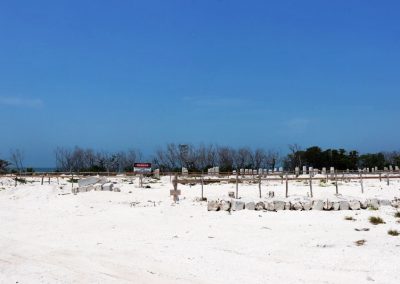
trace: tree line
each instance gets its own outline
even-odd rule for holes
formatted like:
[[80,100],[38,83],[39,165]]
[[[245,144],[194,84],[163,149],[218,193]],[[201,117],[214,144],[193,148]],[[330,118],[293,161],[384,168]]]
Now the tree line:
[[[54,151],[55,163],[58,171],[67,172],[122,172],[133,171],[133,163],[138,162],[152,162],[153,166],[163,171],[180,171],[183,166],[193,172],[206,172],[208,168],[218,166],[221,172],[229,172],[236,169],[273,169],[279,166],[283,166],[285,170],[292,171],[297,167],[302,168],[303,166],[312,167],[320,169],[324,167],[334,167],[339,170],[356,170],[360,168],[370,168],[377,167],[381,169],[390,165],[400,167],[400,152],[384,152],[361,154],[355,150],[347,151],[343,149],[323,149],[317,146],[310,147],[304,150],[297,144],[289,145],[288,154],[282,155],[277,151],[269,149],[258,148],[221,146],[212,144],[206,145],[198,145],[170,143],[156,150],[147,160],[139,149],[133,149],[126,151],[109,152],[105,151],[96,151],[90,148],[82,148],[77,146],[73,148],[59,147]],[[0,159],[0,174],[11,170],[19,172],[26,171],[24,167],[24,153],[18,149],[11,151],[9,159]]]

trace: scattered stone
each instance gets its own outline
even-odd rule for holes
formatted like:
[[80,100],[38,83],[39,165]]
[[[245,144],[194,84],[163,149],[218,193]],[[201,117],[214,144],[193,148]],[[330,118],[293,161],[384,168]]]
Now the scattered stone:
[[231,208],[231,202],[229,201],[222,200],[220,203],[220,210],[225,211],[229,211]]
[[394,200],[391,202],[391,206],[395,208],[400,208],[400,200]]
[[257,202],[255,206],[255,210],[260,211],[265,209],[265,207],[264,202]]
[[228,196],[231,198],[235,198],[235,192],[231,191],[229,193],[228,191]]
[[297,211],[301,211],[303,208],[302,204],[300,203],[302,202],[296,202],[292,204],[292,209]]
[[362,200],[361,202],[360,200],[360,205],[361,209],[367,209],[368,207],[368,201],[366,200]]
[[274,191],[269,191],[268,194],[269,199],[270,198],[274,198],[275,196],[275,195]]
[[368,228],[355,228],[355,231],[360,231],[358,232],[363,231],[370,231],[370,229]]
[[366,242],[366,240],[359,240],[355,242],[356,246],[363,246]]
[[284,209],[286,210],[290,210],[291,208],[291,203],[288,201],[286,202],[285,203]]
[[115,192],[121,192],[121,189],[116,187],[112,190]]
[[208,211],[218,211],[219,209],[219,202],[214,200],[213,201],[209,201],[207,207]]

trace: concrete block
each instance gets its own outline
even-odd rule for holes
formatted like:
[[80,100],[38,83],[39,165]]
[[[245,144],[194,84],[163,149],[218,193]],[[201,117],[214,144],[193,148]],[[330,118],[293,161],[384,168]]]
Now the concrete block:
[[368,202],[368,207],[370,207],[374,209],[379,209],[379,200],[377,199],[369,199]]
[[361,209],[361,205],[360,201],[356,200],[352,200],[350,201],[349,202],[349,206],[351,210],[359,210]]
[[245,208],[248,210],[255,210],[255,203],[253,202],[248,202],[245,204]]
[[107,183],[103,184],[103,188],[102,186],[103,191],[112,191],[113,189],[113,183]]
[[349,202],[347,201],[342,201],[338,202],[340,203],[339,207],[341,207],[338,209],[343,210],[348,210],[350,209]]
[[301,202],[302,206],[305,211],[311,210],[312,206],[312,201],[303,201],[305,202]]
[[312,206],[312,210],[317,210],[322,211],[324,207],[324,202],[321,200],[313,200]]
[[277,211],[281,210],[285,210],[285,202],[283,201],[275,200],[274,202],[273,200],[274,209]]
[[332,209],[333,205],[333,203],[331,201],[327,200],[326,201],[325,199],[324,204],[323,210],[328,211]]
[[382,206],[391,206],[391,201],[389,200],[379,200],[379,205]]
[[337,211],[340,209],[340,202],[336,201],[335,201],[333,202],[332,203],[332,210]]
[[245,207],[245,203],[242,201],[237,200],[233,199],[231,205],[232,210],[235,211],[243,210]]
[[265,208],[266,210],[271,211],[275,211],[274,202],[272,201],[266,201],[268,202],[264,202]]

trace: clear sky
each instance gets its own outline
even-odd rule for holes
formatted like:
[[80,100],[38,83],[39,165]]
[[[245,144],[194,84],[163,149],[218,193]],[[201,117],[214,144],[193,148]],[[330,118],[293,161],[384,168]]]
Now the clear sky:
[[35,166],[54,166],[53,150],[58,146],[72,147],[76,145],[102,150],[125,150],[129,148],[139,148],[148,153],[168,142],[185,143],[207,143],[270,148],[285,152],[288,144],[297,143],[303,146],[342,147],[362,151],[399,150],[400,130],[400,1],[330,1],[326,0],[278,1],[189,0],[173,1],[87,1],[81,0],[15,1],[0,1],[0,157],[7,158],[12,147],[25,151],[26,163]]

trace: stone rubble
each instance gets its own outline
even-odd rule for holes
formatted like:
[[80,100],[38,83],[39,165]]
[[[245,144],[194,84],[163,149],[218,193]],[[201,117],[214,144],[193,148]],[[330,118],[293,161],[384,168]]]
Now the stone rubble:
[[270,199],[266,201],[248,201],[250,200],[243,201],[239,199],[232,198],[229,200],[210,200],[207,207],[208,211],[238,211],[246,209],[246,210],[267,211],[274,212],[283,210],[304,211],[312,210],[323,211],[354,210],[369,209],[367,208],[377,209],[381,206],[391,206],[395,208],[400,208],[400,199],[391,200],[380,200],[376,199],[360,200],[353,199],[349,200],[333,200],[305,199],[302,200],[298,199],[289,201],[287,200],[272,200]]

